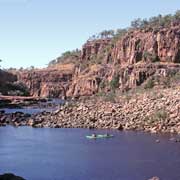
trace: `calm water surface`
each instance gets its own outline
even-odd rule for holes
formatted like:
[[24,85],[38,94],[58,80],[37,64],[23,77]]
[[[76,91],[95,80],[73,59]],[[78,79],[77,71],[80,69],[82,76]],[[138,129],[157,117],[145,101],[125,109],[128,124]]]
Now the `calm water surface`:
[[[62,105],[66,102],[64,100],[60,99],[54,99],[56,98],[52,99],[51,101],[44,102],[40,102],[36,105],[22,108],[0,108],[0,110],[4,110],[6,113],[10,113],[21,112],[29,114],[35,114],[40,113],[46,111],[46,112],[50,112],[54,111],[58,109],[58,106]],[[52,104],[53,106],[54,107],[49,106],[51,107],[45,107],[49,105],[48,104]]]
[[[93,133],[93,131],[81,129],[35,129],[27,127],[14,128],[12,127],[2,127],[0,130],[0,173],[11,172],[24,177],[28,180],[145,180],[153,176],[158,176],[164,180],[180,180],[180,144],[169,141],[169,136],[160,136],[141,133],[109,131],[109,133],[116,135],[111,139],[107,139],[89,140],[85,138],[85,135]],[[160,143],[155,143],[157,138],[160,139]],[[95,131],[98,133],[104,133],[104,131]]]
[[21,109],[17,108],[11,108],[13,109],[6,108],[0,109],[0,110],[4,110],[6,114],[7,112],[9,114],[10,113],[21,112],[27,114],[35,114],[43,112],[52,112],[56,110],[56,108],[41,108],[31,107],[27,107],[25,108],[19,108]]

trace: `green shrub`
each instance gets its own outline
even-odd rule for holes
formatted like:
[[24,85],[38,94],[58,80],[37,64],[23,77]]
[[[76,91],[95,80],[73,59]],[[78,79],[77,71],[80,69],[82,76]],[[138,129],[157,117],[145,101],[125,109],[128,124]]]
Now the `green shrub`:
[[166,120],[169,116],[166,110],[164,109],[160,109],[162,110],[158,110],[154,112],[154,113],[149,116],[146,116],[144,120],[149,122],[152,123],[156,123],[158,121],[162,121]]
[[96,95],[99,97],[105,97],[105,92],[98,92]]
[[169,77],[167,77],[163,79],[163,84],[165,88],[169,88],[171,85],[171,78]]
[[144,87],[146,89],[152,89],[154,86],[154,81],[151,79],[147,80],[147,81]]
[[97,54],[93,54],[90,58],[89,65],[100,64],[102,64],[103,60],[105,56],[102,52],[101,54],[95,55]]
[[174,75],[172,75],[170,79],[171,79],[171,82],[178,83],[180,83],[180,72],[175,73]]
[[156,54],[148,52],[149,51],[145,51],[143,54],[143,57],[146,61],[149,60],[152,62],[156,62],[160,60],[159,59]]
[[101,97],[102,99],[103,100],[107,102],[111,102],[115,103],[117,98],[116,93],[114,92],[98,92],[96,95],[96,97],[99,97],[97,98]]
[[104,100],[108,102],[112,102],[115,103],[116,101],[116,96],[115,92],[110,92],[106,94],[104,94]]
[[107,85],[105,81],[103,81],[105,80],[101,81],[99,87],[102,89],[104,89],[106,86]]
[[0,92],[4,95],[9,95],[9,93],[13,93],[17,94],[16,93],[21,95],[22,96],[29,96],[29,91],[26,86],[25,86],[21,83],[18,84],[14,83],[5,83],[7,84],[2,84],[0,87]]
[[125,97],[124,97],[126,102],[129,102],[131,100],[132,96],[133,95],[127,94],[126,93]]
[[67,51],[61,54],[61,56],[56,59],[49,62],[48,66],[53,66],[57,64],[67,62],[69,58],[70,60],[71,58],[71,61],[75,63],[80,57],[81,51],[79,49],[75,49],[77,50]]
[[128,32],[127,29],[117,29],[117,30],[112,40],[112,44],[114,44],[120,39],[124,36],[126,36],[124,35]]
[[115,74],[110,82],[110,84],[111,90],[115,91],[114,90],[118,88],[119,88],[119,74],[116,75]]
[[166,110],[164,109],[160,110],[158,110],[152,115],[152,119],[155,121],[157,121],[164,120],[168,118],[168,114]]

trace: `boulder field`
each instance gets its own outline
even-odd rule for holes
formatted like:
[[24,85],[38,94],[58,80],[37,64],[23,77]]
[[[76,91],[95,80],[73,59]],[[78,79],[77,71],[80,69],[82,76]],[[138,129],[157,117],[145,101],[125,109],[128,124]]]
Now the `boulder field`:
[[153,133],[180,133],[180,87],[178,88],[177,87],[163,90],[156,89],[139,93],[133,93],[130,98],[129,95],[122,95],[121,97],[117,97],[115,102],[105,100],[103,97],[95,97],[87,98],[76,101],[71,101],[66,103],[66,105],[60,107],[57,111],[53,112],[45,112],[34,115],[26,115],[22,113],[16,113],[8,115],[4,114],[4,112],[1,112],[0,117],[0,124],[3,126],[10,124],[16,126],[31,126],[37,128],[47,127],[54,128],[72,128],[107,129],[128,130],[132,130],[145,131]]
[[104,101],[99,98],[80,100],[82,101],[68,103],[57,111],[52,113],[40,114],[37,115],[27,121],[27,125],[34,127],[41,127],[64,128],[86,128],[107,129],[128,130],[132,130],[147,131],[153,133],[163,132],[164,133],[180,133],[180,88],[175,89],[168,89],[158,92],[158,90],[154,90],[153,92],[146,93],[135,94],[129,99],[125,96],[121,97],[120,101],[118,103],[114,102]]

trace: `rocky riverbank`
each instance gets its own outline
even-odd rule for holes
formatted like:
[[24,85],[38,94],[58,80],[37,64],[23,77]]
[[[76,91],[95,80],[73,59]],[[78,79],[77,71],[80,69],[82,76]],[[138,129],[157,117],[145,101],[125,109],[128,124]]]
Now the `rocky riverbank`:
[[29,96],[26,97],[22,96],[4,96],[0,95],[0,108],[20,108],[28,106],[31,106],[39,104],[41,102],[47,102],[48,100],[48,98],[37,98]]
[[38,128],[46,127],[55,128],[72,128],[107,129],[130,130],[134,130],[145,131],[153,133],[180,133],[180,87],[176,87],[168,89],[162,90],[154,89],[150,91],[146,91],[143,93],[133,93],[131,98],[130,95],[126,95],[120,96],[116,99],[116,102],[107,101],[102,98],[98,97],[89,99],[79,100],[75,102],[67,103],[54,112],[45,112],[34,115],[29,115],[21,113],[6,114],[3,112],[0,113],[0,124],[4,126],[4,125],[11,124],[17,126],[30,126]]
[[2,110],[1,112],[0,110],[0,126],[2,126],[11,125],[16,127],[20,126],[24,126],[26,125],[28,120],[31,116],[30,114],[26,114],[21,112],[9,113],[4,113],[6,112]]
[[70,103],[66,105],[61,107],[58,111],[51,113],[39,114],[28,120],[27,125],[35,127],[67,128],[88,128],[107,129],[130,130],[138,130],[147,131],[153,133],[161,132],[164,133],[180,133],[180,88],[176,88],[172,89],[168,89],[159,91],[155,89],[150,92],[140,93],[135,94],[129,99],[127,99],[127,96],[122,96],[118,102],[111,102],[105,101],[100,98],[88,99],[84,100],[74,103]]

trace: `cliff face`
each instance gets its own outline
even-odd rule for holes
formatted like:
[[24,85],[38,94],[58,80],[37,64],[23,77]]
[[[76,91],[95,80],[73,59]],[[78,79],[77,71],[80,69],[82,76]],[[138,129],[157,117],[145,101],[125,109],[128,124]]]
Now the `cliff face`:
[[172,26],[169,28],[164,28],[156,31],[151,29],[147,30],[139,30],[127,33],[122,39],[117,42],[116,46],[113,50],[112,54],[114,60],[121,64],[134,64],[140,61],[151,62],[157,62],[155,61],[165,62],[180,63],[180,25],[176,25],[178,26]]
[[27,86],[30,91],[30,95],[37,97],[53,97],[66,98],[66,92],[71,81],[72,81],[72,77],[73,71],[69,70],[63,71],[56,69],[44,69],[42,70],[38,70],[28,71],[20,73],[18,78],[20,82],[23,82]]
[[157,30],[149,29],[129,31],[114,44],[113,45],[111,39],[98,40],[90,41],[85,44],[82,49],[82,60],[92,60],[94,56],[103,55],[103,52],[106,52],[107,49],[110,48],[109,53],[105,53],[107,59],[110,55],[114,62],[123,65],[135,64],[141,61],[148,62],[165,62],[180,63],[180,24],[166,28],[161,28]]
[[102,61],[107,59],[104,58],[108,58],[107,57],[105,53],[106,53],[106,48],[111,45],[111,39],[107,38],[109,39],[104,39],[89,41],[87,41],[87,43],[83,45],[82,49],[82,53],[81,58],[84,63],[84,61],[88,61],[97,60],[98,58]]
[[109,40],[100,40],[96,41],[88,42],[83,46],[82,55],[82,63],[86,61],[92,62],[94,57],[98,58],[101,55],[101,62],[99,66],[101,66],[97,72],[92,71],[91,65],[85,70],[89,73],[84,74],[82,73],[76,77],[72,87],[72,96],[80,95],[93,94],[101,90],[101,82],[106,81],[110,82],[113,78],[114,74],[119,74],[119,90],[125,91],[136,87],[144,83],[148,78],[157,76],[166,77],[172,74],[180,71],[180,25],[176,25],[169,28],[165,28],[157,30],[148,29],[144,30],[137,30],[129,32],[121,38],[114,44]]
[[150,28],[142,30],[130,30],[122,37],[121,37],[114,43],[113,39],[101,39],[89,41],[82,47],[81,56],[71,64],[72,68],[68,69],[67,67],[71,65],[66,62],[61,63],[53,68],[49,68],[42,70],[21,73],[19,80],[25,83],[28,87],[30,89],[31,95],[37,96],[64,97],[68,96],[75,97],[86,95],[92,95],[103,90],[107,91],[111,90],[109,85],[115,75],[119,75],[118,82],[117,81],[119,90],[125,91],[139,86],[151,77],[166,77],[172,74],[174,74],[180,71],[180,23],[175,25],[172,25],[167,28],[152,29]]
[[78,67],[78,72],[75,76],[74,74],[73,80],[71,84],[68,93],[67,91],[67,96],[73,97],[86,96],[92,95],[98,93],[100,89],[100,83],[101,83],[103,79],[108,79],[109,77],[112,73],[112,69],[110,66],[106,65],[91,65],[91,66],[82,71]]

